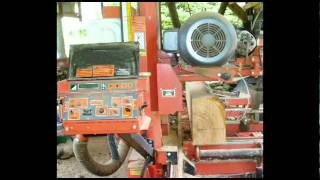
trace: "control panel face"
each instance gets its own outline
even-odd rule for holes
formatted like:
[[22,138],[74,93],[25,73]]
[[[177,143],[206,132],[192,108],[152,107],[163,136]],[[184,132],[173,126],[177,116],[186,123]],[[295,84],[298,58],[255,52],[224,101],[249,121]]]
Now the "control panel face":
[[98,82],[84,81],[74,82],[70,84],[70,93],[64,101],[63,108],[63,114],[64,120],[92,120],[115,119],[126,119],[137,118],[140,116],[140,112],[139,108],[142,104],[143,94],[137,92],[137,80],[110,80],[108,81],[102,81]]
[[82,81],[74,82],[70,83],[70,91],[73,92],[77,92],[96,91],[104,91],[106,92],[118,90],[137,90],[137,80],[111,80],[107,81],[96,81],[98,82],[92,81],[94,82],[86,81]]

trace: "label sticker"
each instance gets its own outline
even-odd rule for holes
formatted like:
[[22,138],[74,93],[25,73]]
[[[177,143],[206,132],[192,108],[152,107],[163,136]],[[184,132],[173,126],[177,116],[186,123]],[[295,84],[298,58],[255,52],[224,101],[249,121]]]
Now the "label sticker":
[[135,99],[133,101],[133,108],[138,108],[138,101],[139,100]]
[[86,98],[80,98],[78,99],[70,99],[69,106],[71,108],[88,108],[88,99]]
[[165,97],[175,97],[176,95],[176,90],[174,89],[168,89],[166,90],[161,90],[162,92],[162,96]]
[[123,108],[123,117],[132,117],[133,113],[133,107],[129,105],[125,106]]
[[90,105],[99,106],[103,106],[103,100],[91,100],[90,103]]
[[93,71],[92,76],[95,77],[105,76],[109,77],[110,76],[114,76],[115,70],[115,69],[114,65],[96,65],[98,66],[93,66]]
[[141,173],[141,169],[130,169],[130,175],[137,176],[139,175],[140,177]]
[[122,103],[123,107],[125,105],[132,105],[132,101],[133,97],[131,96],[126,96],[122,98]]
[[69,120],[79,120],[80,118],[80,112],[81,114],[80,109],[73,109],[69,111]]
[[111,100],[112,107],[120,107],[121,105],[121,99],[122,101],[121,97],[112,97]]
[[120,114],[120,108],[109,108],[108,111],[109,116],[119,116]]
[[97,106],[95,112],[96,116],[107,116],[108,108],[105,106]]
[[82,78],[83,77],[92,77],[93,74],[92,67],[90,68],[77,68],[76,73],[76,77]]

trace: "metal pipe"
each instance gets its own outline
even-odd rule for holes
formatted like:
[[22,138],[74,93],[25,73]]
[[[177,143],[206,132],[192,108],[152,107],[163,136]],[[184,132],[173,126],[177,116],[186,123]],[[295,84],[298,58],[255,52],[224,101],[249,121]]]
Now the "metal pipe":
[[201,158],[208,158],[227,159],[245,159],[250,158],[261,157],[263,154],[263,150],[259,148],[247,148],[243,149],[224,149],[206,150],[199,150],[200,159]]
[[123,42],[128,42],[129,40],[129,36],[128,17],[127,6],[127,2],[119,2],[121,3],[122,21],[122,26],[123,24],[122,28],[123,32],[122,30],[123,36]]
[[122,7],[122,3],[120,2],[119,1],[120,5],[120,20],[121,34],[121,42],[124,42],[124,36],[123,33],[124,35],[123,24],[123,18]]

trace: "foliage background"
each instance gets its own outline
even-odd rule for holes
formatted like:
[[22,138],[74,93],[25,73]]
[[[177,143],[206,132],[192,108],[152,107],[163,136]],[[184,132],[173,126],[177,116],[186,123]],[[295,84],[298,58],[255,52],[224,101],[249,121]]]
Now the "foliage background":
[[[183,24],[191,15],[204,11],[209,11],[218,12],[221,2],[176,2],[177,11],[178,13],[181,24]],[[168,7],[167,7],[165,2],[161,2],[161,12],[162,30],[174,29],[171,21],[169,12]],[[228,8],[227,8],[224,15],[234,26],[241,27],[242,25],[242,21]]]

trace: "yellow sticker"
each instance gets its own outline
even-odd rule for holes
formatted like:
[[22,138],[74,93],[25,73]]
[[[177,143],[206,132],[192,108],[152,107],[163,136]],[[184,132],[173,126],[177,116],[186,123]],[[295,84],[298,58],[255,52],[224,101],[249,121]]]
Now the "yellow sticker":
[[141,169],[130,169],[130,175],[136,176],[141,175]]
[[147,55],[145,51],[140,51],[140,56],[146,56]]

